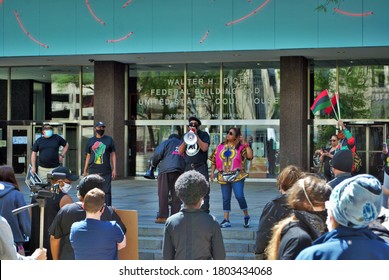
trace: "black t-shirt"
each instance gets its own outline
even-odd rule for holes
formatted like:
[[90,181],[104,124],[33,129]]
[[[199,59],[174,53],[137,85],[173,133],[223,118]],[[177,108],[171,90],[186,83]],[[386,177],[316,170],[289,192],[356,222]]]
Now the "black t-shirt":
[[[199,145],[196,143],[192,145],[186,145],[185,148],[185,159],[186,165],[194,164],[194,165],[203,163],[205,164],[207,163],[208,155],[208,151],[205,152],[200,149]],[[210,144],[210,137],[208,133],[203,131],[199,130],[197,136],[204,142]]]
[[88,164],[89,174],[99,174],[103,175],[108,174],[112,172],[110,160],[110,154],[115,151],[115,145],[113,140],[111,136],[104,135],[102,138],[92,137],[87,142],[85,149],[85,153],[90,154],[90,159]]
[[[54,236],[56,239],[61,238],[60,248],[60,260],[74,260],[74,252],[69,240],[70,233],[71,227],[74,222],[82,221],[86,218],[86,214],[80,203],[76,203],[68,204],[61,208],[56,216],[48,230],[50,235]],[[116,221],[120,226],[124,233],[126,233],[126,228],[120,218],[116,213],[111,207],[106,206],[102,215],[101,218],[102,221]]]
[[59,150],[60,146],[64,147],[67,143],[67,141],[57,134],[53,134],[50,138],[46,138],[42,136],[33,143],[32,151],[39,152],[39,160],[38,165],[45,168],[54,168],[60,166],[59,157]]

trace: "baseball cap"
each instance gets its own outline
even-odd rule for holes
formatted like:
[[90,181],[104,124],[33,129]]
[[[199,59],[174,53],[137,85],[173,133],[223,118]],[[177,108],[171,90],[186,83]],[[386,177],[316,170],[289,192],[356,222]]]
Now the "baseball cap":
[[90,174],[92,175],[88,175],[81,179],[77,187],[78,192],[80,196],[84,197],[89,191],[95,188],[99,188],[99,189],[103,190],[103,188],[104,178],[97,174]]
[[201,125],[201,121],[196,117],[194,116],[189,117],[189,121],[188,119],[189,123],[192,121],[195,121],[199,124],[197,125]]
[[376,219],[380,212],[382,204],[382,190],[381,183],[374,176],[367,174],[361,174],[343,181],[332,190],[329,202],[330,203],[325,206],[331,209],[335,220],[341,225],[352,228],[362,228],[368,226],[368,224]]
[[353,156],[351,151],[347,149],[348,150],[341,150],[337,152],[336,152],[331,161],[331,163],[332,167],[338,170],[345,172],[351,172],[352,170],[353,160]]
[[95,125],[95,127],[105,127],[105,123],[103,122],[97,122]]
[[79,177],[78,175],[74,174],[72,174],[70,169],[66,167],[62,166],[56,168],[50,173],[62,173],[66,175],[66,179],[70,180],[71,181],[76,181]]
[[49,124],[45,124],[42,126],[42,130],[52,129],[52,126]]

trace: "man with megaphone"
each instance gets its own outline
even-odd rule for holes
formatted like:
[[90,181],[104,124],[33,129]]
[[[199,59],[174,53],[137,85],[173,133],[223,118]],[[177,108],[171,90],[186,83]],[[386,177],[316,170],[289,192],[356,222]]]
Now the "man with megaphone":
[[[201,121],[195,116],[190,116],[188,122],[189,120],[189,132],[184,135],[182,144],[179,147],[179,153],[184,155],[185,161],[185,171],[191,170],[195,170],[201,173],[209,182],[208,165],[207,167],[208,154],[208,150],[210,143],[210,137],[208,133],[204,131],[200,130]],[[209,214],[209,189],[208,192],[204,198],[204,202],[200,209],[203,209]]]

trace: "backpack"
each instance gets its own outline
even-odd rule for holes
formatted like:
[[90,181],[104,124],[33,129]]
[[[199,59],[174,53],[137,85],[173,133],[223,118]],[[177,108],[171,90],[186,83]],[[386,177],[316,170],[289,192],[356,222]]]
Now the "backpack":
[[353,156],[353,172],[359,172],[360,168],[361,170],[362,164],[362,160],[360,156],[359,156],[357,152],[353,152],[352,154]]

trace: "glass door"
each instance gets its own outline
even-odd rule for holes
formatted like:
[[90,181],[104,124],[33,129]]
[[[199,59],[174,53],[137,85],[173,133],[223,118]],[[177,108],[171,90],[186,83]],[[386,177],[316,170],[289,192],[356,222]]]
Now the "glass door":
[[27,172],[27,167],[30,162],[31,150],[32,143],[31,132],[31,126],[8,126],[7,148],[7,164],[14,168],[15,173],[20,174]]

